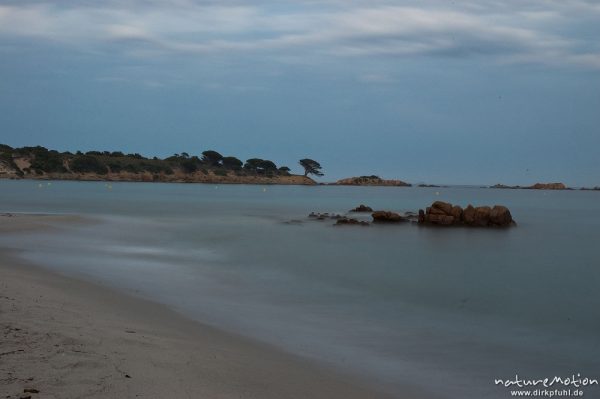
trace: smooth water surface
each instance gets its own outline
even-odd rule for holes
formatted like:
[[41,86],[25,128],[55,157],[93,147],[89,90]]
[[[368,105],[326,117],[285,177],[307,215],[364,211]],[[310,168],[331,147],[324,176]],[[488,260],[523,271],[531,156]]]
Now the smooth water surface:
[[[360,374],[398,395],[408,386],[445,398],[507,398],[508,390],[494,385],[494,378],[509,378],[517,374],[534,378],[576,374],[600,378],[600,260],[600,192],[508,190],[473,188],[426,188],[303,186],[273,186],[131,183],[0,181],[0,212],[70,213],[91,217],[96,223],[79,224],[48,232],[0,237],[1,246],[23,249],[26,258],[67,274],[79,276],[168,304],[192,318],[240,333],[334,366],[346,372]],[[438,199],[462,205],[507,205],[519,227],[507,229],[422,228],[408,223],[397,226],[333,227],[333,222],[308,220],[310,211],[343,213],[361,203],[380,209],[414,211]]]

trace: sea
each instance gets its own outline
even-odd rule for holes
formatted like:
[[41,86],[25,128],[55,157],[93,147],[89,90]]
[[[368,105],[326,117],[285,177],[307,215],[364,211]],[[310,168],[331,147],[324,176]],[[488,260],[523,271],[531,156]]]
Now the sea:
[[[421,392],[431,398],[509,398],[513,389],[497,381],[567,377],[600,379],[600,191],[505,190],[476,187],[385,187],[241,185],[5,180],[0,182],[0,212],[80,215],[90,222],[63,224],[57,229],[0,235],[0,246],[15,249],[27,260],[63,274],[101,284],[166,305],[192,319],[266,343],[364,381],[401,398],[408,392]],[[506,205],[518,226],[505,229],[449,228],[422,227],[409,222],[396,225],[334,226],[334,221],[308,218],[310,212],[346,213],[361,203],[380,210],[415,212],[437,200],[463,205]],[[600,397],[598,385],[583,388],[587,397]],[[563,389],[559,383],[546,389]]]

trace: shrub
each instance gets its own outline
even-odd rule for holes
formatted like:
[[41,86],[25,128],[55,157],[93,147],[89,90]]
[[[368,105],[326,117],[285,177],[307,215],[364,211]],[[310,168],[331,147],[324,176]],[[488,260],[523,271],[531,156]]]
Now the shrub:
[[198,170],[198,166],[197,162],[193,159],[184,159],[180,164],[180,165],[182,169],[185,173],[192,173]]
[[87,155],[82,155],[76,157],[72,159],[69,165],[71,170],[75,172],[82,173],[89,173],[106,174],[108,171],[107,167],[99,160],[95,156]]
[[123,168],[121,164],[117,162],[109,162],[108,165],[109,168],[112,173],[117,173],[121,172]]
[[63,173],[67,171],[63,164],[63,158],[59,153],[55,151],[50,151],[38,150],[34,152],[34,157],[31,162],[31,169],[35,170],[37,174],[42,174],[42,172],[52,173],[53,172],[59,172]]
[[123,166],[125,167],[123,168],[126,172],[133,173],[138,173],[142,172],[142,170],[139,166],[139,165],[133,163],[129,163]]

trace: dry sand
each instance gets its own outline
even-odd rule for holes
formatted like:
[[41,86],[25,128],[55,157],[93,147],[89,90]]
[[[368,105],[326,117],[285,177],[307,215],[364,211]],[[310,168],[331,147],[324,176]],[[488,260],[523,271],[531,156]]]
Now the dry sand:
[[[6,250],[0,250],[0,398],[158,398],[259,398],[263,399],[308,398],[389,398],[357,381],[271,347],[188,320],[162,305],[125,295],[106,288],[59,275],[23,262]],[[0,216],[0,234],[49,226],[63,217],[56,216],[21,216],[14,217]],[[30,388],[40,393],[25,393]]]

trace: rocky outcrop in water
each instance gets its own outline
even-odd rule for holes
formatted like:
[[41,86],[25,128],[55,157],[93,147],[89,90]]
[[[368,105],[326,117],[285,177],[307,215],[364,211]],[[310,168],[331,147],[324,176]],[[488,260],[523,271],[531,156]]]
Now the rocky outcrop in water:
[[407,220],[397,213],[388,211],[376,211],[372,213],[373,223],[397,223]]
[[336,221],[335,226],[351,225],[368,226],[370,225],[370,223],[366,221],[360,221],[356,219],[352,218],[342,217]]
[[524,189],[547,190],[568,190],[569,188],[563,183],[537,183],[530,186],[523,186],[515,185],[517,186],[512,186],[501,184],[496,184],[490,188],[505,189]]
[[331,214],[327,212],[324,213],[312,212],[307,216],[310,218],[318,220],[335,219],[339,219],[344,217],[342,215],[333,213]]
[[566,185],[563,183],[537,183],[533,185],[526,188],[532,189],[547,190],[563,190],[567,189]]
[[373,209],[370,207],[363,204],[362,204],[357,207],[349,211],[351,212],[355,212],[359,213],[366,212],[373,212]]
[[515,225],[510,212],[505,206],[497,205],[493,207],[486,206],[474,207],[470,204],[464,209],[460,206],[440,201],[436,201],[424,211],[419,209],[418,223],[423,225],[446,226],[494,227],[506,227]]
[[400,180],[391,180],[383,179],[378,176],[373,175],[371,176],[366,176],[352,177],[339,180],[335,183],[332,184],[337,185],[342,185],[365,186],[388,186],[405,187],[409,187],[412,185]]

